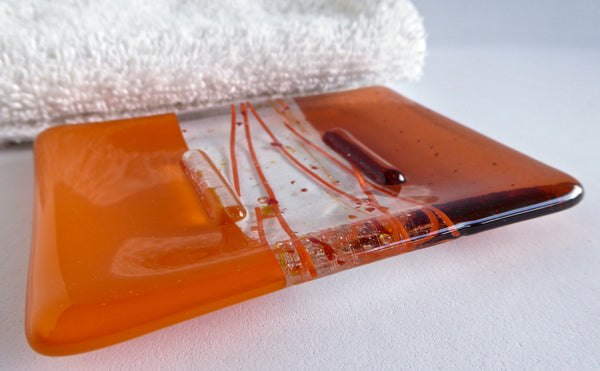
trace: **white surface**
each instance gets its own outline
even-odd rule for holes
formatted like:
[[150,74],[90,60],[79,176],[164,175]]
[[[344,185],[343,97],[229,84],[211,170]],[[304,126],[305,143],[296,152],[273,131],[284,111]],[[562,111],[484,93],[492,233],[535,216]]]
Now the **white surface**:
[[427,44],[434,47],[451,45],[456,46],[466,45],[483,46],[495,45],[514,46],[546,45],[559,46],[569,45],[574,46],[600,46],[600,34],[598,24],[600,17],[600,2],[593,0],[520,0],[489,1],[469,0],[441,1],[437,0],[414,0],[415,5],[424,17],[426,30],[430,36]]
[[112,347],[77,356],[52,358],[37,355],[28,347],[22,331],[32,203],[32,155],[29,147],[0,150],[0,255],[0,367],[7,369],[308,369],[389,369],[412,368],[479,369],[483,368],[536,369],[599,369],[600,365],[600,235],[598,226],[600,141],[600,49],[597,45],[571,47],[563,45],[541,46],[525,45],[515,48],[493,44],[489,46],[449,47],[435,46],[430,51],[423,80],[416,84],[394,86],[398,91],[477,130],[579,178],[587,192],[581,204],[560,213],[478,234],[348,271],[252,300],[182,323]]

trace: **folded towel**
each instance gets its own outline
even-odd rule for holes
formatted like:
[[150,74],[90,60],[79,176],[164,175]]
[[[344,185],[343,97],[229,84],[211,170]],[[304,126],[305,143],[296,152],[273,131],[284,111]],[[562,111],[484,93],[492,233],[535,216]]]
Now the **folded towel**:
[[315,0],[311,1],[279,0],[174,1],[114,0],[81,1],[63,0],[49,2],[27,1],[0,2],[2,29],[0,33],[0,141],[32,140],[42,129],[58,124],[100,120],[203,107],[246,99],[322,92],[363,85],[417,79],[421,73],[425,49],[425,32],[419,15],[409,0]]

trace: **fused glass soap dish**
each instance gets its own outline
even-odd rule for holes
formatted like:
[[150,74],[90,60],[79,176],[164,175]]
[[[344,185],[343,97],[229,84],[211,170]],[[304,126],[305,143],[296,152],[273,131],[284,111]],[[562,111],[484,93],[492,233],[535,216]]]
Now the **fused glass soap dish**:
[[345,92],[241,104],[193,112],[53,128],[41,134],[35,145],[36,188],[35,219],[27,298],[26,331],[31,346],[41,353],[52,355],[72,354],[99,348],[263,294],[371,262],[499,226],[561,210],[576,204],[584,192],[576,179],[475,132],[385,88],[375,87]]

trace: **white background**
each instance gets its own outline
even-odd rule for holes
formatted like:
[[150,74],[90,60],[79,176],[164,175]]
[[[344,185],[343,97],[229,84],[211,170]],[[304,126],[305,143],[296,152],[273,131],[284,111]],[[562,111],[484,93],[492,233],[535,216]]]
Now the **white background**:
[[415,0],[429,32],[429,51],[423,80],[417,83],[391,85],[395,90],[479,131],[579,178],[587,192],[582,203],[567,211],[501,228],[358,268],[240,304],[150,334],[116,346],[81,355],[59,358],[42,357],[28,348],[23,331],[25,291],[30,239],[33,184],[31,147],[26,145],[0,150],[0,367],[6,369],[350,369],[479,369],[483,368],[534,369],[600,369],[600,226],[598,221],[600,150],[600,5],[597,1],[507,1],[503,2]]

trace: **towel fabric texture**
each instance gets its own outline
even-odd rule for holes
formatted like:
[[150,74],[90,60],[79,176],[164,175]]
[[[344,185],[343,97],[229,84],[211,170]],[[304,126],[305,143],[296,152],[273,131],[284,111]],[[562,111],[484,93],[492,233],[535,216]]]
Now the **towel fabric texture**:
[[0,1],[0,142],[32,140],[42,129],[60,124],[111,119],[156,113],[186,110],[248,99],[324,92],[352,87],[417,79],[421,74],[425,51],[425,33],[421,18],[410,0],[315,0],[309,1],[279,0],[195,0],[154,0],[38,1]]

